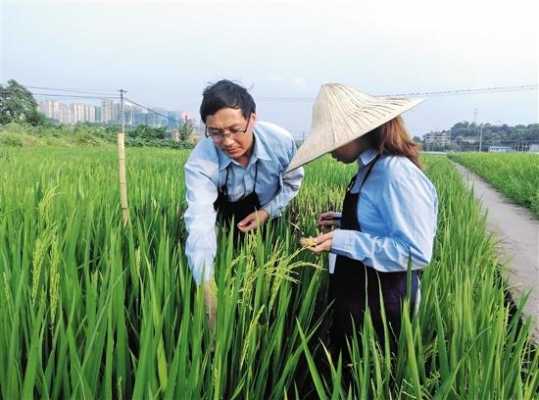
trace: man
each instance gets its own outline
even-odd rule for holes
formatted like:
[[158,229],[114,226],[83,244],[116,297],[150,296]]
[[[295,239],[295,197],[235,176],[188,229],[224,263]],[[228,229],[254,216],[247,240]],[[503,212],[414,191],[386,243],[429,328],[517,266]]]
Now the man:
[[205,89],[200,110],[201,118],[206,126],[206,137],[197,144],[185,165],[185,180],[187,207],[184,217],[188,233],[186,244],[186,253],[190,267],[197,285],[204,284],[206,299],[211,325],[215,314],[215,296],[212,291],[214,267],[213,263],[217,246],[215,222],[229,223],[234,220],[235,237],[239,237],[263,224],[269,219],[279,216],[288,203],[297,193],[303,178],[303,168],[283,175],[296,151],[295,143],[291,134],[283,128],[264,122],[256,122],[256,103],[244,87],[227,80],[221,80]]

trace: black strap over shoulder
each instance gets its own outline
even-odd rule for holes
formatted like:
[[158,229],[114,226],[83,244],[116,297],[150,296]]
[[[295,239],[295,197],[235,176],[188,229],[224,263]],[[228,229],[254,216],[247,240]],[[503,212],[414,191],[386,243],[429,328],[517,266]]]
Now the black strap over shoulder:
[[[219,189],[220,192],[226,195],[228,194],[227,188],[230,164],[226,167],[225,183]],[[258,172],[258,158],[255,163],[255,173],[253,191],[251,192],[255,193],[256,192],[256,188]]]

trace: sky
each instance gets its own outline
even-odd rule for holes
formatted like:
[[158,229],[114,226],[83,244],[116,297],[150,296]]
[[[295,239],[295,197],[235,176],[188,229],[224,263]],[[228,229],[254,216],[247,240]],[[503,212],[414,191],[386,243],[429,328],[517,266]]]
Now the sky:
[[[238,81],[249,89],[256,101],[258,118],[279,124],[299,136],[309,132],[313,102],[322,83],[337,82],[350,85],[370,94],[392,94],[539,84],[539,37],[536,1],[418,1],[357,0],[353,1],[208,1],[164,1],[110,0],[106,1],[0,0],[0,82],[14,79],[27,86],[113,91],[124,87],[132,99],[146,105],[197,114],[204,86],[223,78]],[[425,102],[403,115],[411,134],[421,136],[429,131],[447,129],[459,121],[517,124],[537,123],[539,116],[538,90],[519,92],[427,97]]]

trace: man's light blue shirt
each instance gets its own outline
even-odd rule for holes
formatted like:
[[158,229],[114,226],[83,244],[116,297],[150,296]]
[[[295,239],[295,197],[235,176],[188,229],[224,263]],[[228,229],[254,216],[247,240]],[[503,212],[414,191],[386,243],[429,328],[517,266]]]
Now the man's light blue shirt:
[[[437,222],[438,199],[434,186],[421,170],[406,157],[387,155],[383,155],[375,164],[361,191],[359,203],[356,212],[362,231],[337,229],[333,238],[331,252],[361,261],[366,265],[382,272],[406,271],[409,259],[414,270],[424,268],[431,260]],[[350,192],[357,193],[361,182],[367,170],[366,165],[373,161],[377,154],[374,150],[370,149],[361,153],[358,160],[359,172]]]
[[298,169],[283,175],[297,150],[293,137],[288,131],[276,125],[265,122],[257,122],[254,129],[254,147],[248,164],[245,168],[229,157],[208,138],[201,140],[193,150],[184,167],[187,208],[184,218],[188,234],[185,247],[186,255],[195,280],[199,284],[212,278],[214,269],[213,263],[217,247],[216,226],[216,212],[213,205],[218,195],[218,188],[225,184],[226,172],[228,166],[228,179],[227,188],[229,200],[236,201],[253,191],[256,168],[258,169],[256,187],[256,191],[262,207],[273,217],[279,216],[292,198],[298,193],[303,177],[303,168]]

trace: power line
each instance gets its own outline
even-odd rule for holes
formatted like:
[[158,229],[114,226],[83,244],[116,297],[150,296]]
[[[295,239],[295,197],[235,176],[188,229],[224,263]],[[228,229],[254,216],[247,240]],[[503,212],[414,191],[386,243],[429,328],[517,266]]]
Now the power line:
[[78,95],[61,94],[49,93],[39,93],[31,92],[32,95],[37,96],[52,97],[73,98],[95,99],[118,99],[121,97],[117,96],[100,96]]
[[29,89],[30,89],[54,91],[67,92],[77,93],[84,94],[91,94],[112,95],[116,93],[112,91],[90,90],[81,89],[63,88],[52,88],[48,87],[30,86],[24,86]]
[[[79,95],[72,94],[54,93],[41,93],[30,91],[29,92],[34,96],[52,97],[73,98],[96,99],[118,99],[121,97],[117,96],[101,96]],[[7,94],[11,92],[7,89],[0,89],[0,93]]]
[[[524,84],[526,85],[506,86],[500,86],[480,88],[443,90],[439,91],[411,92],[404,93],[384,94],[378,96],[397,97],[430,97],[460,95],[469,95],[491,93],[501,93],[534,90],[538,90],[538,84]],[[83,98],[100,99],[120,99],[114,92],[68,88],[54,88],[35,86],[27,86],[27,88],[33,89],[77,93],[81,94],[48,93],[32,92],[32,94],[37,96]],[[276,101],[285,102],[313,102],[315,98],[309,97],[301,97],[283,96],[279,97],[271,96],[257,96],[257,101],[270,102]],[[154,113],[165,117],[170,118],[146,106],[140,105],[135,102],[130,100],[133,103]],[[95,94],[101,96],[89,96]]]
[[132,100],[132,99],[125,97],[124,98],[125,100],[139,107],[146,109],[146,110],[158,115],[162,116],[166,118],[168,118],[170,117],[154,110],[147,106],[145,106]]
[[[488,145],[498,144],[502,145],[507,144],[533,144],[537,142],[537,140],[533,139],[514,140],[492,139],[487,139],[484,144],[490,144]],[[458,142],[459,145],[464,146],[478,146],[480,142]],[[456,143],[456,139],[452,139],[450,143]]]
[[177,123],[181,122],[179,121],[175,118],[171,116],[166,115],[156,111],[149,107],[143,105],[130,99],[131,98],[124,97],[124,98],[127,102],[131,103],[148,111],[161,116],[167,119],[168,120],[172,120],[176,123]]
[[[414,92],[391,94],[382,94],[376,96],[399,97],[431,97],[440,96],[463,95],[467,95],[491,93],[500,93],[533,90],[537,90],[539,85],[535,84],[527,84],[529,85],[507,86],[492,87],[468,89],[458,89],[438,91]],[[260,96],[256,98],[259,101],[273,101],[296,102],[310,102],[314,101],[314,98],[308,97],[272,97]]]
[[534,84],[532,85],[506,86],[504,87],[493,87],[470,89],[444,90],[446,91],[419,92],[401,93],[402,94],[384,95],[387,96],[393,96],[397,97],[402,96],[435,96],[456,95],[479,94],[499,92],[511,92],[529,90],[538,90],[538,84]]

